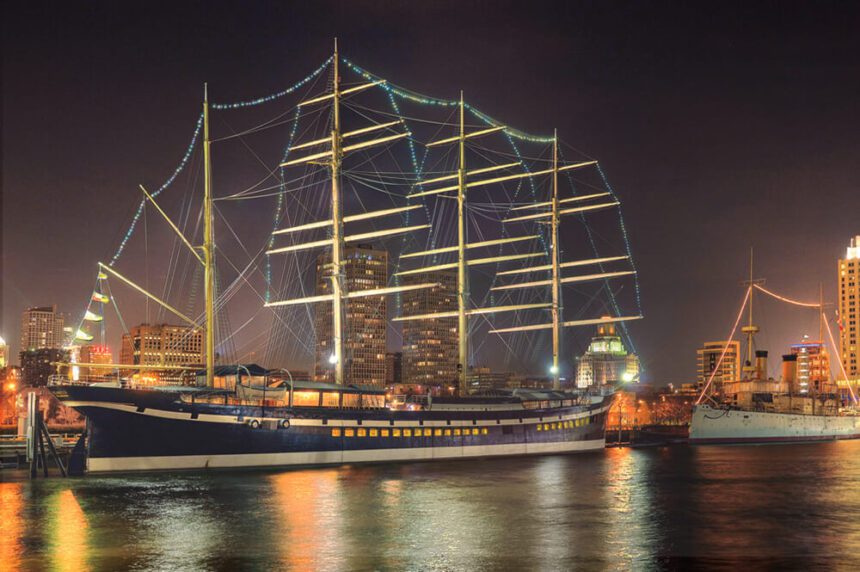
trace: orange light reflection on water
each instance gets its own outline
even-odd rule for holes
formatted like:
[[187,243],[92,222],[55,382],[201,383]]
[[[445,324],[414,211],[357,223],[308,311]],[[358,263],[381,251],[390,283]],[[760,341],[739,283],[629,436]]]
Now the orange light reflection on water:
[[272,476],[271,480],[282,525],[281,534],[277,535],[282,564],[285,569],[300,571],[311,570],[333,570],[343,567],[346,555],[340,536],[339,517],[338,470],[309,470],[287,472]]
[[15,570],[20,568],[23,545],[22,541],[24,533],[24,502],[22,498],[23,487],[22,483],[0,483],[0,566],[4,569]]
[[67,489],[58,493],[52,500],[54,504],[52,512],[53,521],[53,530],[51,541],[50,557],[53,564],[52,568],[60,571],[78,572],[90,569],[85,558],[89,550],[88,543],[88,523],[83,511],[74,494],[71,490]]

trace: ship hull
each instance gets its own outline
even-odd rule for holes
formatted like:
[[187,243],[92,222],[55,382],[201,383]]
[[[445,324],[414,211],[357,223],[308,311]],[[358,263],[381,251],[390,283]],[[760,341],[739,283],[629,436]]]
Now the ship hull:
[[54,391],[60,399],[88,418],[88,472],[110,472],[329,465],[475,458],[488,457],[572,453],[604,449],[604,427],[611,396],[589,405],[526,410],[424,411],[394,411],[382,409],[364,411],[272,408],[202,404],[188,405],[160,392],[66,386]]
[[689,443],[694,444],[741,444],[826,441],[860,438],[860,416],[833,416],[811,415],[718,409],[705,405],[694,407],[690,428]]

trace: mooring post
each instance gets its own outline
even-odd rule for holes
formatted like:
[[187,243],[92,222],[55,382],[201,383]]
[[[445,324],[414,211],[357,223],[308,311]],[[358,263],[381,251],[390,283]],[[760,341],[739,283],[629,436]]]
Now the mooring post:
[[36,416],[35,413],[38,408],[38,397],[35,392],[30,391],[27,395],[27,410],[26,429],[27,451],[27,459],[30,464],[30,478],[36,478],[38,457],[37,450],[37,443],[38,435],[36,431],[35,420]]

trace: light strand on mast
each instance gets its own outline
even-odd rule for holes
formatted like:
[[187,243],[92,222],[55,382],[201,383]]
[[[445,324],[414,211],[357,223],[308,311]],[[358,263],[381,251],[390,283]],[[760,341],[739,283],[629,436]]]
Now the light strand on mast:
[[[720,356],[707,382],[695,403],[695,405],[699,405],[705,396],[712,383],[714,378],[719,371],[730,344],[726,343]],[[726,338],[727,342],[733,339],[738,326],[743,316],[744,310],[751,296],[752,290],[752,284],[747,290],[736,320],[728,337]]]

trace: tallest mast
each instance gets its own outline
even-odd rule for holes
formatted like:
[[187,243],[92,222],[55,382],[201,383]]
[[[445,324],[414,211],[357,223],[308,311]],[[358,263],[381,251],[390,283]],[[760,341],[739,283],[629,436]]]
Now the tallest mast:
[[332,190],[331,198],[332,204],[332,263],[331,274],[332,288],[333,340],[334,350],[329,359],[334,365],[334,380],[336,384],[344,384],[344,360],[343,343],[344,339],[343,316],[343,293],[344,287],[342,261],[344,240],[343,231],[343,219],[339,180],[343,152],[341,142],[340,109],[340,84],[337,38],[334,42],[333,71],[333,125],[331,133],[331,147],[332,151],[331,168]]
[[214,237],[211,180],[211,164],[209,120],[208,87],[204,86],[203,120],[204,125],[204,240],[202,249],[204,254],[205,308],[206,319],[205,336],[205,353],[206,381],[207,387],[214,387],[215,337],[215,314],[214,309],[215,287],[214,262]]
[[560,322],[561,309],[560,304],[560,285],[559,242],[558,238],[559,216],[558,169],[558,141],[557,132],[555,130],[553,140],[553,155],[551,221],[551,237],[552,303],[552,337],[553,351],[551,371],[553,378],[553,390],[560,390],[560,375],[559,360],[561,331]]
[[464,98],[461,90],[459,106],[459,166],[457,174],[458,185],[457,192],[458,218],[458,260],[457,264],[458,274],[457,288],[458,312],[458,328],[459,348],[458,371],[459,390],[461,395],[465,394],[467,390],[468,348],[468,326],[467,315],[468,295],[466,249],[465,203],[466,199],[465,147]]

